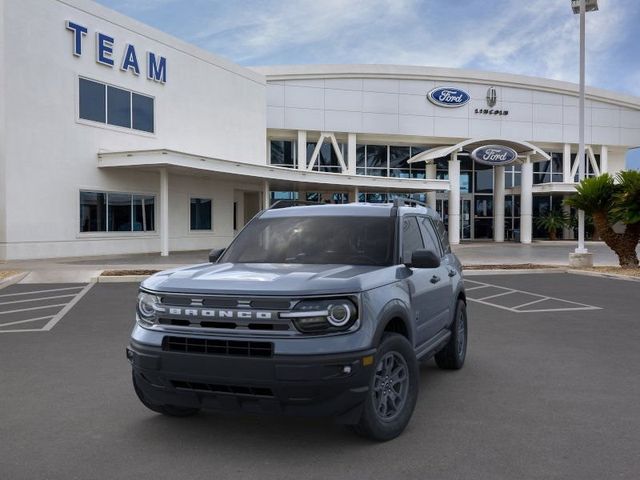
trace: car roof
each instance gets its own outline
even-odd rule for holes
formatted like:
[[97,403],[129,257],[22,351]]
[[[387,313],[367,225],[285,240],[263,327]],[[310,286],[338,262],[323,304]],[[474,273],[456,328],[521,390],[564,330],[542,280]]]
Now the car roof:
[[397,206],[391,203],[349,203],[347,204],[324,204],[282,207],[271,208],[262,212],[259,218],[279,218],[305,216],[344,216],[367,217],[383,217],[400,216],[410,214],[420,214],[429,216],[439,218],[438,213],[430,207],[416,206]]

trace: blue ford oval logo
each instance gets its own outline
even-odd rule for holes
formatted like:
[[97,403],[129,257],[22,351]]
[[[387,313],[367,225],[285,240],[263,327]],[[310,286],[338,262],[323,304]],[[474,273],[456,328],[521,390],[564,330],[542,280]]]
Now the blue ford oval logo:
[[427,93],[427,98],[434,104],[445,107],[459,107],[465,105],[470,99],[470,95],[465,91],[461,89],[453,87],[438,87]]
[[510,147],[499,145],[488,145],[486,146],[478,147],[471,152],[471,158],[477,162],[488,165],[506,165],[515,161],[518,155],[516,151]]

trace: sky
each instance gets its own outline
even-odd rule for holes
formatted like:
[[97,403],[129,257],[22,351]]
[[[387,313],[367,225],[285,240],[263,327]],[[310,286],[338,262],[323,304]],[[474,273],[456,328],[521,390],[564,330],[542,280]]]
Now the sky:
[[[577,15],[572,14],[569,0],[230,0],[98,0],[99,3],[242,65],[365,63],[419,65],[468,68],[536,76],[578,82],[579,23]],[[640,96],[640,0],[598,0],[600,11],[586,14],[586,81],[588,85]],[[640,168],[640,148],[628,156],[629,167]]]

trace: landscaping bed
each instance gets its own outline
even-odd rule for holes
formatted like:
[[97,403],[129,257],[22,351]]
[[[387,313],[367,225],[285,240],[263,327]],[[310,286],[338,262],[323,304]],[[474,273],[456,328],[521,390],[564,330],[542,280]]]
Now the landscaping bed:
[[132,269],[134,270],[107,270],[102,272],[101,276],[133,276],[152,275],[159,272],[159,270]]

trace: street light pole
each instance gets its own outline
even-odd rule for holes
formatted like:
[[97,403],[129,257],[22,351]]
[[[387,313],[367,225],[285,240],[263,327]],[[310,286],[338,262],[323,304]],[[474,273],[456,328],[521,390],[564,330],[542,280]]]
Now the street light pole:
[[[580,63],[579,86],[579,136],[578,159],[578,177],[580,182],[585,178],[585,147],[584,143],[585,129],[585,21],[586,11],[585,0],[580,0]],[[580,254],[587,253],[585,246],[585,212],[582,210],[578,210],[578,245],[574,252]]]
[[[598,0],[571,0],[572,9],[574,14],[579,14],[580,30],[580,60],[579,93],[579,141],[577,161],[578,161],[578,175],[579,181],[584,180],[586,171],[585,144],[585,16],[587,11],[598,11]],[[573,253],[569,254],[571,266],[592,266],[593,258],[585,246],[585,212],[582,210],[578,210],[578,244]]]

